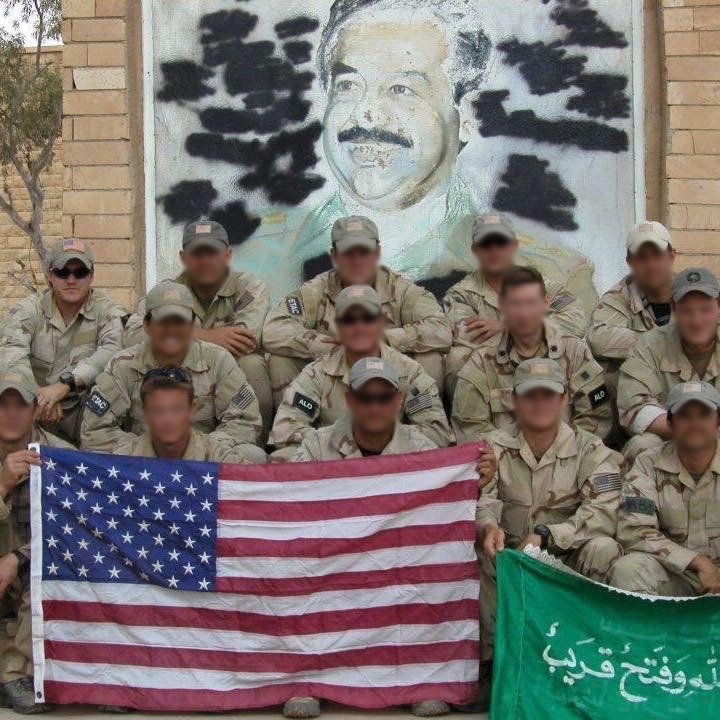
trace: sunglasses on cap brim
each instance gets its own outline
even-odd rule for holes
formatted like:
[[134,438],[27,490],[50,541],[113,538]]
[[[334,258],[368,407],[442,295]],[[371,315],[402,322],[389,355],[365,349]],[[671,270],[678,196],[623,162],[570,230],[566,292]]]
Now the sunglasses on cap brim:
[[53,276],[59,279],[67,279],[71,276],[78,280],[86,279],[92,272],[92,270],[86,267],[74,268],[66,268],[53,268],[51,272]]
[[149,371],[143,376],[143,384],[153,378],[159,377],[171,380],[178,383],[187,384],[191,383],[190,379],[183,369],[171,367],[165,367],[161,368],[156,368]]

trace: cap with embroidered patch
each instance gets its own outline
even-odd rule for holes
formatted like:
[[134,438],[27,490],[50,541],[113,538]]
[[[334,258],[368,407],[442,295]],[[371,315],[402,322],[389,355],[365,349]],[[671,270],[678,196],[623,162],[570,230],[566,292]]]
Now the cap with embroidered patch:
[[145,301],[146,310],[150,315],[152,319],[157,321],[173,317],[178,317],[191,323],[194,315],[192,296],[188,288],[181,284],[169,281],[163,281],[154,287],[148,294]]
[[708,407],[715,410],[720,409],[720,393],[712,384],[702,381],[691,381],[675,385],[672,389],[669,395],[666,405],[667,410],[672,413],[676,412],[686,404],[694,401],[699,402]]
[[91,248],[82,239],[68,238],[57,242],[53,244],[48,253],[46,260],[48,269],[62,269],[71,260],[78,260],[89,270],[93,270],[94,260],[94,255]]
[[36,390],[33,384],[30,383],[25,376],[15,372],[7,372],[0,375],[0,397],[6,392],[11,390],[17,392],[27,404],[33,403],[36,398]]
[[369,311],[374,315],[379,315],[382,311],[382,302],[380,297],[374,288],[366,285],[354,285],[343,289],[337,296],[335,300],[336,314],[337,318],[342,318],[351,308],[359,306]]
[[699,292],[708,296],[714,299],[720,298],[720,283],[714,274],[706,268],[700,267],[693,267],[682,271],[676,274],[672,286],[672,297],[673,301],[678,302],[687,295],[693,292]]
[[473,225],[472,238],[472,245],[482,245],[487,238],[498,235],[509,241],[515,241],[517,236],[511,221],[505,215],[495,213],[481,215],[475,218]]
[[543,358],[533,358],[521,362],[515,370],[513,384],[515,393],[519,396],[538,388],[548,389],[558,394],[565,393],[566,378],[561,367],[555,360]]
[[640,250],[641,247],[647,243],[653,244],[661,250],[666,250],[672,247],[672,240],[669,230],[662,224],[655,221],[644,221],[634,226],[628,235],[627,240],[627,250],[628,254],[633,255]]
[[368,218],[363,216],[349,216],[335,221],[331,231],[332,246],[340,253],[344,253],[355,247],[364,247],[373,251],[379,244],[379,233],[376,224]]
[[227,232],[223,226],[218,222],[207,220],[201,220],[189,224],[184,228],[182,242],[182,247],[184,251],[191,252],[202,247],[207,247],[220,250],[229,247],[229,240]]
[[359,359],[351,368],[348,377],[349,386],[354,390],[359,390],[364,384],[373,379],[381,379],[386,381],[392,385],[396,390],[400,388],[399,377],[394,367],[381,358],[371,357]]

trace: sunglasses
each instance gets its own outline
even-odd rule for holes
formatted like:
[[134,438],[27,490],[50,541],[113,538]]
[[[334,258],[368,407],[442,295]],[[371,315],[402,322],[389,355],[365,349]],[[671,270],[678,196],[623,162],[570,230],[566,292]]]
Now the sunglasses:
[[398,391],[394,390],[387,390],[389,391],[378,393],[354,392],[351,394],[360,404],[367,405],[386,405],[392,402],[397,397]]
[[191,384],[191,381],[185,371],[179,368],[171,367],[161,367],[152,369],[146,373],[143,378],[143,384],[152,378],[157,377],[166,378],[178,383],[187,384]]
[[511,241],[503,236],[498,235],[494,236],[490,236],[482,240],[478,245],[481,250],[490,248],[495,247],[499,248],[502,247],[507,247]]
[[53,268],[51,272],[56,278],[65,280],[72,276],[77,280],[81,280],[86,278],[90,275],[92,271],[85,267],[72,269],[64,268],[61,269]]
[[362,314],[360,315],[352,315],[337,319],[336,322],[341,325],[346,326],[354,325],[360,323],[368,325],[377,322],[379,315],[374,316],[370,314]]

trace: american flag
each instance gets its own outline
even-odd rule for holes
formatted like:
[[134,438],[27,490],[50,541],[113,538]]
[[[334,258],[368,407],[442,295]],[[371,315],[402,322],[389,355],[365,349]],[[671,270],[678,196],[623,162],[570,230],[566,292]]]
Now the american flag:
[[475,696],[478,666],[478,585],[474,538],[477,445],[412,454],[332,462],[249,466],[124,457],[41,448],[41,467],[32,471],[32,586],[33,642],[36,698],[55,703],[115,704],[144,710],[217,711],[272,706],[294,696],[313,696],[367,709],[438,699],[464,704]]

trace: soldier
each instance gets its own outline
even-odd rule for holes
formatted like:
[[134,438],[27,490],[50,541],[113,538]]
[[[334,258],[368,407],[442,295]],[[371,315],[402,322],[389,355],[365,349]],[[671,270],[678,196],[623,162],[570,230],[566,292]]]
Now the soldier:
[[107,362],[121,347],[122,324],[128,313],[112,300],[91,287],[94,276],[94,259],[92,251],[83,240],[69,239],[54,244],[47,256],[47,277],[50,288],[41,294],[28,296],[11,310],[2,330],[0,341],[0,364],[6,368],[19,369],[39,386],[37,397],[39,422],[75,445],[79,442],[83,397]]
[[627,462],[634,460],[643,450],[660,445],[671,436],[665,405],[671,389],[680,382],[692,380],[703,380],[720,387],[720,346],[718,342],[720,311],[720,283],[709,270],[702,268],[690,268],[677,274],[672,284],[672,308],[674,322],[641,335],[629,353],[627,360],[621,367],[618,388],[618,407],[620,422],[632,436],[623,450]]
[[191,379],[196,403],[193,419],[195,429],[210,434],[217,441],[238,449],[249,458],[263,463],[264,454],[256,445],[262,428],[257,399],[244,374],[230,353],[217,345],[194,338],[194,305],[191,293],[184,285],[163,281],[146,296],[144,327],[148,338],[143,343],[117,353],[110,361],[85,402],[86,406],[82,426],[82,443],[84,448],[109,453],[144,432],[145,426],[140,391],[143,378],[148,371],[160,367],[181,368]]
[[514,370],[524,360],[536,357],[550,357],[563,367],[570,401],[564,407],[564,420],[605,438],[611,427],[611,415],[607,389],[604,384],[602,369],[594,359],[584,341],[562,332],[550,321],[545,320],[548,304],[542,276],[533,268],[515,268],[505,273],[500,290],[500,309],[506,321],[506,329],[473,352],[459,375],[453,405],[452,420],[458,443],[473,440],[495,429],[514,430],[512,390]]
[[667,596],[695,596],[703,594],[720,594],[720,445],[718,441],[720,392],[707,382],[692,381],[677,385],[671,390],[667,404],[668,418],[671,440],[640,455],[627,476],[618,523],[618,537],[626,553],[613,567],[610,583],[618,588],[647,594]]
[[[185,270],[175,281],[188,287],[192,294],[196,325],[194,334],[196,338],[223,347],[235,357],[257,397],[263,421],[265,439],[272,423],[273,405],[269,372],[261,346],[262,326],[269,308],[269,296],[265,283],[248,273],[231,270],[232,254],[227,233],[221,224],[211,221],[200,221],[189,224],[184,230],[180,258]],[[145,315],[144,299],[129,320],[123,336],[123,347],[129,347],[145,341],[143,322]]]
[[614,540],[622,479],[618,465],[619,455],[605,446],[598,437],[580,428],[573,429],[561,420],[567,399],[566,373],[560,364],[550,359],[533,359],[522,362],[514,372],[512,397],[518,425],[518,433],[495,432],[489,436],[498,458],[497,478],[483,488],[477,506],[476,522],[483,555],[480,562],[481,578],[481,687],[479,701],[486,711],[488,703],[494,635],[496,588],[493,563],[496,553],[507,547],[523,548],[530,545],[547,550],[575,570],[595,580],[604,582],[613,564],[623,553]]
[[324,427],[336,421],[346,411],[345,400],[350,367],[361,357],[381,358],[392,365],[398,373],[403,397],[402,415],[406,422],[415,426],[431,441],[439,446],[447,446],[450,441],[450,432],[436,385],[419,364],[383,342],[385,320],[382,297],[371,287],[359,285],[346,288],[336,295],[335,304],[337,317],[338,345],[330,353],[307,365],[286,390],[272,429],[269,442],[280,450],[273,455],[276,460],[291,459],[305,437],[313,427]]
[[[444,308],[453,330],[454,342],[446,360],[446,396],[451,402],[457,379],[457,374],[462,368],[472,351],[503,330],[499,301],[499,292],[503,275],[515,265],[515,258],[519,248],[519,241],[511,222],[506,216],[498,214],[486,214],[476,218],[473,225],[472,252],[478,261],[479,269],[467,275],[447,292],[443,301]],[[581,303],[571,292],[557,282],[547,285],[550,317],[562,331],[580,338],[584,335],[587,322]]]
[[240,463],[250,462],[238,449],[219,443],[210,436],[193,429],[194,391],[190,378],[182,369],[161,367],[150,370],[144,376],[140,389],[146,433],[117,448],[117,453],[143,457],[154,457],[205,462]]
[[30,598],[30,501],[29,478],[30,467],[40,463],[39,454],[27,448],[31,442],[58,448],[73,448],[71,445],[40,428],[33,420],[37,407],[37,392],[24,375],[13,371],[0,376],[0,522],[0,596],[3,608],[3,618],[0,636],[0,704],[23,714],[43,712],[50,709],[47,705],[35,703],[32,676],[33,667]]
[[386,318],[384,342],[395,350],[413,357],[434,380],[438,388],[443,388],[443,354],[451,347],[452,335],[448,322],[438,303],[430,293],[379,263],[381,254],[377,226],[366,217],[354,216],[338,220],[333,224],[331,258],[336,268],[318,276],[284,299],[268,314],[263,331],[265,348],[270,354],[270,372],[277,405],[281,400],[283,391],[308,362],[329,351],[337,344],[336,312],[337,296],[343,288],[352,285],[371,285],[381,298],[383,312]]

